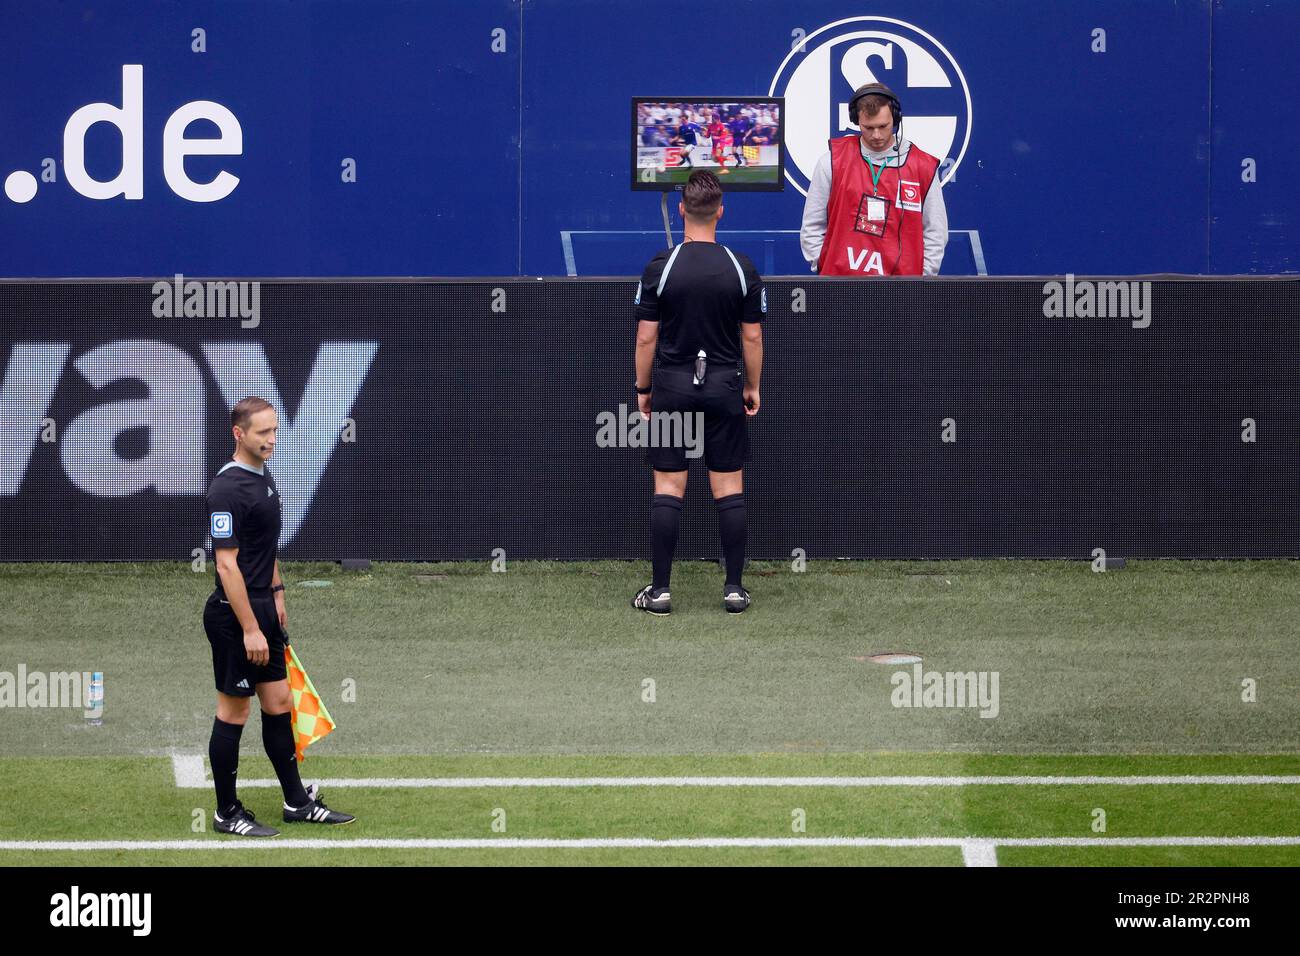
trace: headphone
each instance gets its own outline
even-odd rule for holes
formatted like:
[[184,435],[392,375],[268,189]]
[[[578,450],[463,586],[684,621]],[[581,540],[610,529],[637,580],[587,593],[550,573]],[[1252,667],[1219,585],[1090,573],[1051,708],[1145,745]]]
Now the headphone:
[[851,121],[856,125],[858,121],[858,104],[861,99],[869,95],[876,95],[884,97],[888,102],[891,110],[895,133],[900,126],[903,115],[901,104],[898,98],[889,87],[881,83],[871,83],[858,88],[855,92],[849,104],[849,112]]

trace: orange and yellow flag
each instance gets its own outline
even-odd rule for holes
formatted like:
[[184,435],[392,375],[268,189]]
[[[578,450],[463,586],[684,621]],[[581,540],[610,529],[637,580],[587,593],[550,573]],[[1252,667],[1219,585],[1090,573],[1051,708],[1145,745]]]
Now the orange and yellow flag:
[[303,760],[308,746],[332,732],[335,726],[323,702],[320,698],[291,645],[285,645],[285,659],[288,679],[292,695],[292,723],[294,732],[296,753],[299,763]]

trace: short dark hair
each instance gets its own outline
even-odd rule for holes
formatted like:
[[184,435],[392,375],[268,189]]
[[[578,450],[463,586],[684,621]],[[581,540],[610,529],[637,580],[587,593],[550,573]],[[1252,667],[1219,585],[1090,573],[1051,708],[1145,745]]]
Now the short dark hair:
[[709,219],[716,211],[722,200],[722,188],[717,176],[707,170],[696,170],[690,176],[683,190],[683,202],[687,216],[694,219]]
[[253,415],[258,412],[274,407],[262,397],[250,396],[242,399],[236,403],[231,412],[231,421],[232,427],[238,427],[242,429],[247,429]]
[[882,107],[890,106],[891,102],[889,98],[881,95],[872,93],[861,97],[857,103],[858,115],[853,119],[860,124],[860,120],[864,111],[869,118],[875,116]]

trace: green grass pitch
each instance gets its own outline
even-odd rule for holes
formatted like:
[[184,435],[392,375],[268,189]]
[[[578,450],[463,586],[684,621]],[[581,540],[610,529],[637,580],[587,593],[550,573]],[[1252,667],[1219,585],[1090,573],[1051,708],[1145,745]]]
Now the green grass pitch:
[[[0,865],[446,864],[1300,865],[1300,668],[1295,657],[1297,564],[1290,562],[1136,562],[1122,572],[1093,573],[1086,562],[812,562],[800,573],[784,562],[755,562],[746,575],[755,603],[744,616],[723,613],[717,566],[691,561],[674,569],[672,617],[657,620],[627,607],[647,573],[644,563],[507,562],[505,574],[483,563],[377,564],[370,572],[345,572],[331,564],[286,562],[290,636],[340,728],[311,749],[302,771],[357,823],[328,832],[298,824],[260,846],[210,833],[211,793],[202,776],[213,701],[208,648],[198,619],[213,576],[184,564],[0,565],[0,672],[104,671],[104,724],[90,727],[79,708],[0,708]],[[870,661],[880,652],[918,653],[925,671],[998,674],[996,717],[972,707],[898,707],[895,675],[912,667]],[[241,798],[263,821],[278,822],[279,797],[253,716],[243,744]],[[618,785],[562,785],[572,778],[631,778]]]
[[696,168],[704,168],[718,174],[725,191],[726,185],[739,183],[743,184],[764,183],[776,185],[780,182],[776,166],[735,166],[729,159],[726,174],[722,175],[720,167],[676,167],[660,171],[652,168],[648,170],[650,177],[649,182],[668,182],[676,184],[684,184]]

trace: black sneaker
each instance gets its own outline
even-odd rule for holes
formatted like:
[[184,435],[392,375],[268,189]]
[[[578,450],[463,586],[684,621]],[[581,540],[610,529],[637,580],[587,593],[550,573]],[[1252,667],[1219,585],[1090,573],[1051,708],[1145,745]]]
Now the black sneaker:
[[219,811],[214,814],[214,828],[217,832],[248,837],[272,837],[279,834],[278,830],[257,822],[252,812],[243,807],[242,803],[236,802],[233,809],[224,820]]
[[300,808],[294,809],[283,803],[283,819],[287,822],[308,822],[335,825],[349,824],[355,820],[354,816],[329,809],[318,797],[319,789],[317,784],[311,784],[306,787],[306,792],[310,802]]
[[724,589],[724,607],[728,613],[739,613],[744,611],[751,603],[749,592],[744,588],[740,586],[726,585]]
[[647,585],[632,599],[632,606],[646,611],[657,616],[665,616],[671,612],[670,591],[666,589],[659,589],[657,594],[653,585]]

